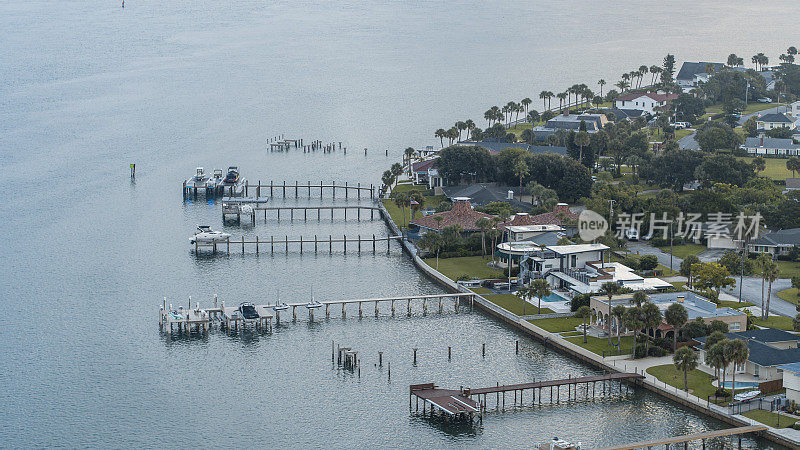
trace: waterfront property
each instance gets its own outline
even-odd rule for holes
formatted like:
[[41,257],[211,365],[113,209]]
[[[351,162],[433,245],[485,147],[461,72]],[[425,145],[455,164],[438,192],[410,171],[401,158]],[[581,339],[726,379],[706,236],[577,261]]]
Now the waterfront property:
[[[676,83],[687,91],[696,86],[701,82],[707,82],[710,77],[725,67],[724,63],[696,62],[684,62],[676,77]],[[709,67],[711,67],[712,71],[708,71]]]
[[746,138],[745,143],[740,147],[750,154],[759,155],[774,155],[789,156],[800,155],[800,145],[795,143],[793,139],[785,138],[771,138],[762,136],[760,137],[750,137]]
[[[567,155],[567,148],[562,146],[536,145],[532,145],[520,142],[507,142],[485,141],[459,141],[458,145],[478,147],[486,148],[490,153],[495,154],[499,153],[503,150],[509,148],[520,148],[534,154],[552,154]],[[537,135],[537,141],[541,141],[544,139],[539,139]]]
[[[783,379],[782,366],[787,364],[800,363],[800,349],[798,345],[799,336],[789,332],[776,329],[766,328],[764,329],[750,330],[726,333],[727,339],[740,339],[746,342],[750,352],[748,359],[745,364],[737,364],[734,369],[737,375],[737,380],[763,382]],[[705,361],[705,348],[706,336],[694,339],[702,344],[699,348],[701,361]]]
[[429,189],[432,189],[443,185],[443,180],[439,175],[437,165],[438,157],[434,157],[414,163],[412,166],[412,175],[414,184],[421,185],[427,185]]
[[468,197],[456,197],[451,210],[432,214],[427,216],[419,217],[411,221],[410,224],[418,226],[421,230],[439,231],[451,225],[458,225],[463,232],[475,232],[480,230],[476,223],[480,219],[484,217],[490,219],[494,217],[492,215],[475,211],[472,206]]
[[782,379],[783,385],[786,390],[786,395],[787,399],[796,403],[800,404],[800,362],[793,362],[795,363],[786,364],[779,366],[778,369],[782,371]]
[[604,114],[580,114],[574,115],[566,114],[562,114],[549,120],[542,126],[536,126],[532,128],[537,141],[546,141],[547,137],[554,134],[559,130],[572,131],[579,131],[583,122],[588,133],[595,133],[601,129],[609,122]]
[[[648,295],[648,300],[655,304],[662,311],[662,315],[670,305],[677,303],[683,305],[687,312],[689,321],[699,318],[708,323],[714,320],[725,322],[731,330],[745,330],[747,325],[747,317],[745,313],[728,307],[718,308],[716,304],[693,292],[673,292],[671,293],[654,293]],[[607,296],[596,295],[591,297],[590,304],[593,314],[592,324],[604,329],[609,326],[613,334],[619,329],[623,335],[630,331],[613,316],[609,318],[609,310],[619,305],[626,307],[631,307],[632,293],[612,296],[609,308],[609,300]],[[675,331],[672,325],[663,322],[651,332],[654,337],[661,337],[672,338]]]
[[532,205],[522,201],[523,197],[523,189],[518,186],[501,186],[491,183],[482,183],[473,185],[449,186],[441,188],[443,194],[454,203],[457,198],[470,198],[470,203],[474,206],[484,206],[493,202],[505,202],[510,204],[512,208],[528,210]]
[[660,110],[668,108],[671,102],[678,98],[677,94],[651,92],[641,93],[631,93],[620,95],[615,101],[615,107],[619,109],[637,110],[650,115],[656,115]]
[[750,252],[761,253],[768,253],[774,255],[788,255],[792,250],[800,245],[800,228],[794,228],[771,232],[762,235],[754,241],[750,242],[748,247]]
[[[577,233],[577,220],[579,215],[571,211],[568,204],[564,203],[557,203],[552,211],[544,213],[533,215],[526,213],[518,213],[511,217],[509,221],[498,225],[498,229],[503,230],[508,226],[544,225],[562,228],[560,231],[564,232],[568,236],[572,236]],[[510,239],[514,241],[520,239]]]

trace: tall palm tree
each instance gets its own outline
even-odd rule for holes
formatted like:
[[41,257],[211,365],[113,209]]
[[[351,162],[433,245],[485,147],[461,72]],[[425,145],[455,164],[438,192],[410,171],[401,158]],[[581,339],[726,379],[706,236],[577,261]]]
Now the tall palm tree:
[[458,131],[458,140],[461,140],[461,132],[467,129],[467,124],[463,121],[458,121],[455,123],[455,127]]
[[731,392],[735,394],[735,383],[736,366],[744,364],[749,359],[749,349],[745,341],[740,339],[733,339],[726,347],[728,354],[728,358],[734,365],[732,376],[732,388]]
[[679,303],[673,303],[665,310],[665,321],[673,327],[673,351],[677,350],[677,336],[680,328],[688,322],[688,313],[685,307]]
[[773,282],[778,278],[780,274],[777,263],[770,261],[770,263],[765,266],[762,276],[766,279],[768,283],[768,287],[766,303],[766,308],[765,312],[762,312],[764,318],[766,321],[770,307],[771,294]]
[[487,110],[484,114],[484,119],[487,120],[489,126],[491,126],[493,118],[494,118],[494,112],[490,109],[491,110]]
[[562,110],[563,108],[563,103],[567,97],[567,92],[562,92],[556,95],[556,96],[559,100],[559,110]]
[[446,135],[446,131],[445,130],[440,128],[435,131],[435,137],[440,138],[441,147],[443,148],[443,139]]
[[661,71],[661,67],[660,67],[656,65],[652,65],[651,67],[650,65],[649,71],[652,76],[651,77],[651,85],[655,85],[655,80],[657,76]]
[[698,357],[696,353],[688,347],[683,347],[674,353],[673,358],[673,362],[676,369],[682,371],[684,375],[684,391],[688,392],[688,372],[696,369],[698,365]]
[[653,330],[661,324],[663,317],[661,312],[657,305],[648,301],[641,307],[645,325],[648,330],[648,334],[646,342],[646,354],[649,355],[649,344],[650,340],[649,338],[651,331],[654,336]]
[[607,83],[604,79],[600,79],[598,82],[598,84],[600,87],[600,97],[604,96],[603,95],[603,88]]
[[617,332],[618,342],[617,347],[621,349],[621,333],[623,318],[625,314],[626,310],[625,306],[621,305],[617,305],[612,308],[612,316],[616,318]]
[[638,68],[639,84],[641,86],[642,79],[645,74],[647,74],[649,69],[647,65],[642,65]]
[[486,217],[482,217],[476,221],[475,225],[480,229],[481,233],[482,255],[485,260],[486,254],[486,231],[492,227],[492,221]]
[[411,165],[411,161],[414,154],[416,152],[414,148],[410,147],[409,147],[405,149],[404,154],[406,160],[407,160],[408,171],[410,174],[412,170]]
[[466,139],[469,140],[471,136],[472,130],[474,130],[476,126],[472,119],[467,119],[465,122],[467,133]]
[[578,162],[582,164],[582,152],[584,147],[590,145],[590,137],[588,132],[584,131],[580,131],[574,135],[574,144],[580,147]]
[[529,287],[534,296],[538,298],[538,314],[541,314],[541,302],[542,298],[548,297],[552,294],[549,283],[544,279],[539,278],[534,280],[530,283]]
[[[495,228],[492,228],[487,231],[487,236],[492,242],[492,247],[491,251],[492,259],[493,266],[495,261],[496,243],[497,240],[500,235],[500,231]],[[492,221],[493,225],[497,225],[497,218],[493,218]]]
[[547,91],[548,109],[551,109],[551,99],[556,95],[551,91]]
[[543,106],[546,111],[547,107],[547,103],[548,97],[549,92],[544,90],[540,92],[539,97],[539,98],[543,100]]
[[751,58],[751,62],[754,64],[756,72],[757,70],[758,72],[759,57],[758,55],[753,55]]
[[520,103],[524,108],[526,116],[527,115],[529,106],[532,102],[532,101],[530,98],[526,97],[520,101]]
[[400,208],[402,212],[403,218],[401,225],[405,227],[407,220],[406,212],[406,207],[410,205],[410,198],[408,194],[403,192],[395,194],[394,201],[395,205]]
[[582,323],[583,327],[583,343],[587,343],[587,323],[592,314],[591,309],[588,305],[582,305],[575,313],[575,317],[583,319]]
[[602,295],[606,295],[608,299],[608,315],[605,325],[608,335],[609,347],[612,342],[611,337],[610,320],[612,313],[612,297],[620,292],[621,288],[620,285],[614,282],[604,282],[601,286],[598,292]]
[[627,81],[623,79],[614,85],[619,88],[620,88],[621,92],[625,92],[625,91],[630,85]]
[[762,319],[766,319],[767,315],[765,313],[765,301],[764,297],[765,291],[764,291],[766,280],[766,268],[773,262],[770,254],[766,253],[760,253],[757,258],[757,262],[758,266],[760,266],[762,274],[761,297],[761,301]]
[[513,169],[515,174],[519,177],[520,183],[520,191],[522,191],[523,182],[523,178],[529,174],[529,169],[524,159],[520,158],[515,164]]

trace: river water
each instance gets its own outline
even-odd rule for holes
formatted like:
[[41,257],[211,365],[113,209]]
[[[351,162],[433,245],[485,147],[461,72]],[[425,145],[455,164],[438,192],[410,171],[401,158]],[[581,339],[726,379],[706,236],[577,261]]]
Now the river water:
[[[195,257],[187,241],[197,223],[208,223],[238,236],[387,235],[382,222],[343,220],[260,222],[254,227],[222,226],[219,206],[200,200],[183,204],[179,185],[199,164],[209,169],[238,165],[247,179],[374,183],[405,147],[434,144],[433,129],[471,117],[477,121],[488,106],[530,96],[539,110],[538,91],[604,78],[613,83],[617,74],[675,53],[678,60],[723,59],[732,51],[746,57],[761,50],[772,56],[800,39],[793,15],[772,13],[797,9],[796,2],[779,1],[768,11],[755,2],[591,2],[587,1],[487,2],[163,2],[128,0],[123,10],[119,1],[25,1],[0,3],[0,187],[8,200],[0,212],[6,237],[0,275],[4,313],[0,316],[0,441],[5,446],[145,446],[380,447],[445,446],[524,447],[554,436],[600,445],[720,428],[725,426],[639,389],[629,397],[564,406],[527,408],[485,416],[482,426],[451,426],[408,414],[407,385],[432,381],[446,387],[475,386],[594,373],[593,369],[541,346],[481,313],[420,314],[358,318],[355,310],[310,324],[304,314],[266,336],[247,333],[232,338],[214,330],[207,337],[175,338],[158,333],[157,308],[165,295],[170,303],[185,304],[188,296],[208,306],[214,293],[227,302],[284,300],[335,299],[442,292],[417,272],[395,244],[389,254],[239,254]],[[344,143],[349,153],[268,153],[264,142],[277,134]],[[363,364],[360,375],[335,369],[330,360],[331,341],[358,349]],[[286,199],[287,204],[346,204],[340,199]],[[135,181],[129,179],[129,163],[138,165]],[[416,367],[410,358],[413,347],[420,349]],[[376,367],[378,351],[384,352],[384,368]],[[521,341],[521,355],[514,354],[514,340]]]

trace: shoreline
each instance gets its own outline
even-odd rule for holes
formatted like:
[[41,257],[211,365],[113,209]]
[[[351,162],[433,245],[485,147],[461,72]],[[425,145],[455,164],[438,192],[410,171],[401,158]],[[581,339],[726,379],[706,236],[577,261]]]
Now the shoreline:
[[[540,328],[489,301],[482,296],[456,283],[427,264],[416,254],[414,246],[405,239],[401,239],[401,243],[404,252],[408,254],[417,269],[448,291],[454,293],[462,292],[474,294],[475,303],[479,309],[529,335],[542,343],[570,356],[604,371],[615,372],[624,372],[616,364],[617,360],[604,358],[566,340],[561,337]],[[680,390],[671,391],[666,387],[659,386],[657,379],[643,369],[641,373],[646,377],[635,384],[702,414],[738,427],[761,423],[742,417],[728,414],[721,410],[717,411],[700,399]],[[800,442],[778,432],[780,430],[797,430],[790,429],[777,429],[769,427],[766,431],[755,433],[759,436],[781,445],[797,448]],[[382,218],[391,231],[397,234],[402,233],[394,222],[379,197],[378,200]]]

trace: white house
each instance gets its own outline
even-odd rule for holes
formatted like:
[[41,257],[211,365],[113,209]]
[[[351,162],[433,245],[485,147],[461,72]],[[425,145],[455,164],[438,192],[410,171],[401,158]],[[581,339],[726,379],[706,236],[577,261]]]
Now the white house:
[[782,113],[773,113],[771,114],[766,114],[756,119],[757,130],[769,130],[784,127],[794,130],[796,127],[795,121],[788,117]]
[[789,156],[800,155],[800,144],[795,144],[793,139],[774,138],[762,137],[746,137],[745,144],[740,147],[751,154],[760,155],[782,155]]
[[618,109],[639,110],[645,113],[653,115],[658,112],[655,108],[664,108],[668,106],[671,101],[675,100],[679,96],[676,94],[650,93],[630,93],[619,96],[615,101],[615,107]]
[[428,185],[429,190],[443,185],[443,180],[439,175],[436,163],[438,162],[438,157],[414,163],[412,166],[412,173],[414,184],[421,185],[419,184]]
[[800,118],[800,101],[796,101],[788,105],[788,112],[795,118]]
[[[676,76],[676,83],[687,91],[691,88],[698,85],[699,82],[707,82],[710,77],[715,73],[717,73],[723,69],[725,65],[722,63],[696,62],[684,62]],[[712,67],[711,73],[707,72],[708,68]]]
[[787,399],[796,403],[800,403],[800,362],[788,364],[778,366],[783,372],[783,386],[786,390],[786,395]]

